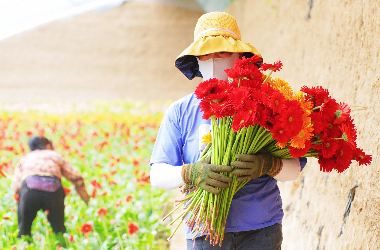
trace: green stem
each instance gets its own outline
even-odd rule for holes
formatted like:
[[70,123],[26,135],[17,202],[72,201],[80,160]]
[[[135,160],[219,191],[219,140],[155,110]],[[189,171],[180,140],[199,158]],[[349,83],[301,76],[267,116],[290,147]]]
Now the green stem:
[[262,84],[264,84],[268,79],[273,72],[273,70],[271,70],[267,77],[265,79]]

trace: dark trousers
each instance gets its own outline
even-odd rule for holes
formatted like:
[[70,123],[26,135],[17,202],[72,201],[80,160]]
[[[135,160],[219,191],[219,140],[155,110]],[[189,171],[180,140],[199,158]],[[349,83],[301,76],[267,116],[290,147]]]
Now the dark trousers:
[[282,242],[282,224],[273,224],[275,225],[264,228],[256,230],[240,232],[232,233],[225,233],[224,238],[222,242],[222,248],[218,245],[214,246],[211,245],[209,239],[205,240],[206,236],[199,237],[194,240],[187,240],[187,250],[280,250]]
[[21,189],[19,193],[18,210],[18,224],[19,230],[18,239],[23,235],[27,235],[31,236],[31,228],[33,221],[36,217],[37,213],[40,209],[45,210],[43,211],[49,210],[47,218],[51,225],[55,233],[66,232],[66,229],[64,225],[64,199],[65,195],[62,185],[58,190],[54,192],[43,191],[35,189],[28,188],[24,180]]

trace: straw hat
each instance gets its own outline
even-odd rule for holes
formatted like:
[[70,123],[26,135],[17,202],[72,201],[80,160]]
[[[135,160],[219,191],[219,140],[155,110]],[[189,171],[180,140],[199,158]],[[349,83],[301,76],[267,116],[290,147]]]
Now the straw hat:
[[175,66],[190,80],[196,77],[200,77],[202,76],[199,70],[198,62],[196,56],[198,56],[222,51],[229,52],[236,52],[243,53],[243,56],[248,57],[255,55],[261,56],[259,52],[254,47],[248,43],[243,43],[241,40],[241,34],[235,18],[227,13],[221,12],[211,12],[203,15],[199,18],[194,31],[194,42],[178,56],[175,62]]

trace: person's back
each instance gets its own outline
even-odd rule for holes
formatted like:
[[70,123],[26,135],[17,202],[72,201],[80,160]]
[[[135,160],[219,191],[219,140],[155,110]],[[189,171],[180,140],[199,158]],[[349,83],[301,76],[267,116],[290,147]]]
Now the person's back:
[[87,205],[90,198],[85,188],[83,179],[79,171],[74,168],[58,153],[54,151],[51,141],[44,137],[32,137],[28,142],[31,151],[21,158],[16,167],[12,181],[11,187],[19,197],[18,206],[18,218],[19,232],[18,237],[25,235],[31,235],[31,225],[37,213],[40,209],[49,211],[48,215],[48,219],[55,233],[63,233],[67,230],[64,225],[64,199],[65,195],[61,181],[62,175],[74,184],[77,192]]

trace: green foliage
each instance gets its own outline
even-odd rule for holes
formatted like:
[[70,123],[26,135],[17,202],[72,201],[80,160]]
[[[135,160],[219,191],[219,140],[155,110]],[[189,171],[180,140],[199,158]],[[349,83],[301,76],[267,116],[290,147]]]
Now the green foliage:
[[[154,106],[120,103],[105,103],[88,106],[79,111],[77,106],[63,112],[54,105],[46,111],[30,110],[26,113],[15,111],[0,111],[0,166],[12,170],[22,156],[28,152],[27,140],[30,135],[43,134],[53,141],[55,148],[69,163],[80,171],[85,179],[86,188],[93,197],[87,207],[75,192],[74,186],[62,177],[63,186],[71,190],[65,198],[65,225],[68,232],[62,235],[55,235],[43,211],[39,211],[32,227],[32,237],[16,238],[18,233],[17,218],[17,203],[10,188],[11,176],[0,179],[0,207],[0,249],[100,249],[166,249],[166,239],[170,232],[160,221],[166,210],[164,206],[172,199],[172,193],[150,187],[149,179],[149,161],[163,112]],[[88,233],[82,233],[81,228],[84,223],[92,224],[92,230]],[[133,235],[129,229],[130,222],[139,228]],[[103,215],[98,213],[101,207],[108,212]],[[95,181],[100,184],[102,188],[97,188],[91,183]]]

